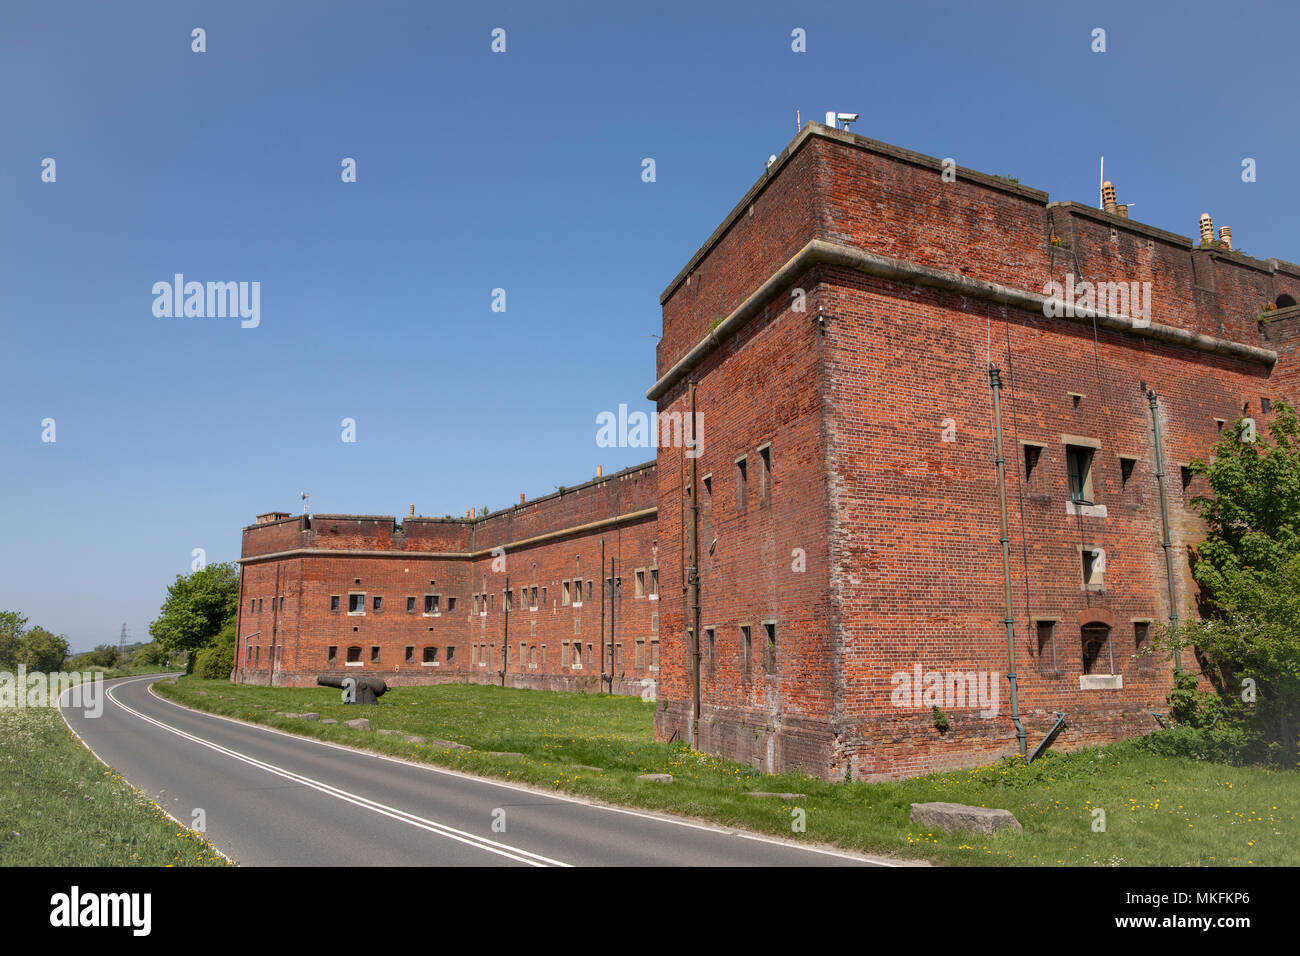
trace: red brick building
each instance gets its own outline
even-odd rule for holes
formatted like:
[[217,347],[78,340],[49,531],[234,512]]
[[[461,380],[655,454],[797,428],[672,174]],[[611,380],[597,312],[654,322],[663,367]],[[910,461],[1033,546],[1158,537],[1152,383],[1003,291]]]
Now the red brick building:
[[[455,680],[573,690],[642,691],[645,678],[658,680],[657,734],[772,771],[795,769],[833,778],[895,777],[982,762],[1038,744],[1063,712],[1062,748],[1149,732],[1173,680],[1171,662],[1140,653],[1159,621],[1196,612],[1188,555],[1205,531],[1189,503],[1200,489],[1186,468],[1243,415],[1266,425],[1272,400],[1300,398],[1300,266],[1143,226],[1110,200],[1101,210],[818,124],[806,125],[662,294],[663,333],[650,397],[674,423],[700,421],[698,458],[684,441],[661,442],[657,461],[479,519],[267,515],[244,530],[237,680],[303,685],[325,671],[375,673],[393,684]],[[619,582],[602,588],[612,556]],[[1010,700],[1013,651],[1017,701]]]
[[[456,681],[561,690],[611,690],[618,693],[641,693],[659,670],[659,589],[654,462],[590,481],[488,516],[461,519],[408,517],[399,524],[392,516],[266,514],[243,532],[241,594],[235,681],[294,686],[312,686],[320,673],[351,673],[379,675],[391,685]],[[610,560],[616,572],[612,598],[609,591]]]
[[[794,138],[665,291],[656,383],[647,394],[664,413],[696,411],[705,424],[700,457],[661,447],[658,467],[664,646],[656,732],[771,771],[797,769],[834,778],[879,778],[985,762],[1018,749],[1016,715],[1031,751],[1064,712],[1067,726],[1056,746],[1071,747],[1149,731],[1171,685],[1171,662],[1138,654],[1157,623],[1196,606],[1188,555],[1204,531],[1188,500],[1200,490],[1185,468],[1243,414],[1266,424],[1271,400],[1296,397],[1299,265],[1254,258],[1137,223],[1118,205],[1112,211],[1048,199],[1046,193],[818,124],[809,124]],[[1100,283],[1149,296],[1149,312],[1111,286],[1098,315],[1043,302]],[[1008,629],[1017,671],[1018,716],[1010,703]],[[991,365],[998,366],[1001,438],[997,445]],[[1008,574],[1004,575],[1000,483],[1005,493]]]

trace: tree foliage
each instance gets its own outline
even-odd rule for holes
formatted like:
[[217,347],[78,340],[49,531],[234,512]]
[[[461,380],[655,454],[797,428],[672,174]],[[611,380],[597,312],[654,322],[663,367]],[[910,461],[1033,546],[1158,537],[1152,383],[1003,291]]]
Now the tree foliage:
[[[239,574],[236,565],[226,562],[210,564],[188,575],[179,575],[169,589],[158,618],[150,624],[149,632],[167,651],[184,650],[192,652],[209,643],[236,614],[239,590]],[[189,653],[187,668],[192,670],[195,654]]]
[[1176,687],[1170,698],[1172,716],[1188,727],[1211,728],[1222,719],[1239,724],[1253,734],[1268,756],[1293,766],[1300,751],[1297,740],[1300,729],[1300,423],[1293,408],[1280,400],[1266,434],[1253,434],[1254,424],[1240,419],[1214,447],[1211,461],[1192,461],[1192,470],[1207,477],[1212,495],[1193,500],[1209,529],[1194,558],[1193,573],[1202,590],[1205,619],[1186,621],[1165,635],[1167,647],[1193,647],[1217,693],[1215,702],[1197,695],[1192,684]]

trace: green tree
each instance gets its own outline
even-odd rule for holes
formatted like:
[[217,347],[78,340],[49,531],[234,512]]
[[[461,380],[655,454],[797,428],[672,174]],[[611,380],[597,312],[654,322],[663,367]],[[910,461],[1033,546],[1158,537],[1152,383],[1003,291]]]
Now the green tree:
[[1300,732],[1300,423],[1293,408],[1280,400],[1266,438],[1248,419],[1239,420],[1214,447],[1211,461],[1192,461],[1191,469],[1207,478],[1213,495],[1193,500],[1207,525],[1207,538],[1197,548],[1192,571],[1203,592],[1205,618],[1185,621],[1176,629],[1167,631],[1162,643],[1172,648],[1193,647],[1218,695],[1217,703],[1192,702],[1190,685],[1176,689],[1178,706],[1192,725],[1213,723],[1224,717],[1243,723],[1267,746],[1271,756],[1293,766],[1300,751],[1296,735]]
[[21,638],[26,629],[28,619],[16,611],[0,611],[0,669],[13,671],[17,667],[21,653]]
[[232,617],[222,628],[209,644],[197,651],[194,657],[193,672],[195,676],[206,679],[227,679],[233,670],[236,640],[236,618]]
[[223,562],[211,564],[187,576],[179,575],[169,589],[158,619],[150,624],[149,632],[165,650],[189,650],[186,673],[192,673],[196,651],[211,641],[228,621],[236,615],[239,590],[239,572],[235,565]]
[[69,651],[69,643],[64,635],[56,635],[41,627],[32,627],[24,632],[20,640],[20,649],[19,660],[28,671],[55,672],[62,670]]

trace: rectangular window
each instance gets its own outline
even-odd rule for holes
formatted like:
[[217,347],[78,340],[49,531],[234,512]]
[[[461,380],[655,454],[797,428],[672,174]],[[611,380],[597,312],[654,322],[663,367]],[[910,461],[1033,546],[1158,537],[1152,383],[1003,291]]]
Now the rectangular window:
[[742,659],[742,672],[745,679],[749,678],[751,660],[752,660],[751,627],[743,624],[740,628],[740,637],[741,635],[740,647]]
[[410,663],[414,661],[414,653],[415,649],[414,646],[405,646],[404,660],[406,663]]
[[377,612],[381,611],[382,605],[382,597],[380,596],[373,597],[372,606],[373,610]]
[[327,664],[336,664],[338,655],[337,656],[338,646],[336,645],[329,645],[327,651]]
[[406,600],[406,609],[408,613],[414,613],[416,609],[416,597],[412,596],[408,596]]
[[764,627],[767,640],[767,674],[776,674],[777,656],[776,631],[775,622],[765,622]]
[[1083,584],[1085,590],[1104,590],[1104,575],[1105,565],[1104,550],[1094,546],[1080,546],[1080,552]]
[[1133,475],[1136,459],[1128,456],[1121,456],[1119,460],[1120,464],[1121,478],[1122,486],[1127,487],[1130,480]]
[[659,595],[659,570],[656,568],[650,568],[650,592],[649,596],[651,600],[657,600]]
[[284,607],[284,601],[285,599],[282,595],[279,599],[279,610],[282,614]]
[[1040,461],[1043,448],[1040,446],[1023,443],[1024,465],[1024,470],[1025,480],[1027,483],[1031,480]]
[[380,661],[380,646],[376,645],[372,645],[370,651],[370,661],[373,663]]
[[572,603],[576,606],[581,606],[582,602],[582,583],[581,579],[575,579],[573,582],[573,598]]
[[431,665],[437,663],[437,648],[433,646],[425,646],[423,650],[422,664]]
[[761,507],[769,506],[771,502],[772,484],[773,477],[772,473],[771,450],[769,445],[758,449],[760,474],[759,479],[759,503]]
[[453,645],[446,647],[445,659],[449,665],[454,659],[456,649]]
[[645,572],[642,568],[635,571],[635,598],[642,598],[645,594]]
[[537,585],[530,588],[530,610],[538,610],[538,589]]
[[573,669],[582,669],[582,646],[581,642],[574,641],[571,648],[572,656],[572,665]]
[[1094,504],[1092,473],[1094,449],[1080,446],[1066,445],[1070,500],[1082,504]]
[[1147,671],[1152,670],[1153,660],[1153,655],[1145,652],[1150,649],[1149,636],[1150,622],[1142,621],[1133,621],[1134,633],[1135,663],[1138,670]]
[[456,597],[452,596],[447,597],[447,609],[448,613],[454,612],[456,603]]
[[645,667],[645,641],[642,639],[638,639],[635,644],[635,667],[639,669]]
[[567,580],[562,583],[562,606],[569,606],[571,603],[571,583]]
[[440,614],[440,595],[429,594],[424,596],[424,614],[430,616],[435,616]]
[[361,664],[361,646],[349,646],[347,650],[347,664]]
[[335,595],[330,597],[330,610],[336,612],[340,609],[340,596]]
[[570,642],[566,641],[562,641],[561,660],[561,667],[566,668],[570,666]]
[[541,605],[545,606],[547,599],[547,587],[542,585],[541,592]]
[[593,594],[593,581],[589,578],[586,582],[586,599],[589,603],[591,601]]
[[365,611],[365,593],[349,593],[349,614],[358,615],[364,615]]
[[1037,656],[1038,672],[1045,674],[1055,674],[1058,670],[1054,633],[1055,621],[1040,620],[1035,622],[1038,652]]
[[735,465],[736,495],[736,512],[744,512],[747,507],[747,459],[743,456],[736,460]]
[[650,669],[658,672],[660,664],[660,644],[658,640],[652,640],[650,650]]

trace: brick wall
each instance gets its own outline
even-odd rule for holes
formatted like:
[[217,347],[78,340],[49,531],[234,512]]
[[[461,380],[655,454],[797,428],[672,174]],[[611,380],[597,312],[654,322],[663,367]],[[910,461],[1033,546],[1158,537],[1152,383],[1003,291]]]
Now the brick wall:
[[[1288,312],[1263,331],[1256,319],[1266,304],[1300,287],[1300,266],[1212,249],[1194,249],[1188,239],[969,170],[944,183],[940,161],[815,125],[807,126],[665,293],[657,397],[661,411],[685,409],[692,379],[706,434],[698,474],[713,474],[700,516],[701,625],[715,634],[702,642],[700,747],[771,770],[798,768],[832,777],[894,777],[988,761],[1017,749],[1008,698],[1005,617],[989,362],[1000,366],[1014,630],[1021,717],[1032,748],[1064,711],[1069,725],[1057,746],[1068,748],[1149,731],[1171,683],[1170,667],[1134,653],[1141,623],[1150,629],[1170,615],[1148,388],[1158,396],[1178,614],[1194,612],[1189,550],[1204,536],[1179,467],[1202,455],[1243,409],[1264,423],[1261,398],[1291,397],[1296,370]],[[1085,319],[1050,318],[1016,293],[1037,293],[1070,273],[1076,281],[1151,282],[1153,329],[1120,330]],[[661,737],[690,737],[691,678],[685,601],[665,610],[665,662],[655,728]],[[675,594],[684,590],[688,460],[676,449],[659,450],[660,536],[675,541],[676,559],[664,572]],[[920,674],[969,674],[997,693],[997,708],[938,698],[951,726],[941,734],[926,698],[899,695]],[[1066,445],[1092,449],[1092,505],[1070,505]],[[774,477],[770,502],[759,503],[756,451],[770,440]],[[680,377],[673,368],[712,328],[719,342]],[[749,458],[748,507],[738,512],[736,456]],[[1085,586],[1083,554],[1104,553],[1105,572]],[[764,662],[766,621],[776,622],[776,666]],[[1108,636],[1085,675],[1084,637]],[[746,662],[742,627],[749,624],[753,656]],[[806,311],[795,310],[792,289],[805,291]],[[1040,654],[1039,623],[1053,632]],[[795,553],[807,555],[803,571],[791,570]],[[1039,456],[1029,473],[1025,443]]]
[[[515,686],[563,690],[600,690],[602,673],[613,673],[615,693],[643,693],[643,680],[657,678],[658,611],[655,464],[649,463],[476,520],[409,518],[399,524],[390,516],[305,515],[245,528],[236,681],[307,687],[324,673],[371,673],[394,685],[451,681],[499,683]],[[607,635],[611,611],[614,618],[616,664],[602,668],[602,612]],[[606,601],[603,585],[611,558],[617,563],[617,598]],[[349,665],[349,648],[356,648],[357,660]],[[353,594],[362,602],[353,611]],[[511,607],[506,611],[507,581]]]

